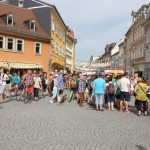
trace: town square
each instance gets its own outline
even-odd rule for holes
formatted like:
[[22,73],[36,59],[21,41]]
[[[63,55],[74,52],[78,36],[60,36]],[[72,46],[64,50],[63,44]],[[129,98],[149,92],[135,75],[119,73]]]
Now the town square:
[[118,0],[114,1],[110,0],[100,1],[92,0],[82,1],[78,0],[74,1],[68,0],[64,1],[58,0],[0,0],[0,114],[0,150],[150,150],[150,71],[150,4],[148,0]]

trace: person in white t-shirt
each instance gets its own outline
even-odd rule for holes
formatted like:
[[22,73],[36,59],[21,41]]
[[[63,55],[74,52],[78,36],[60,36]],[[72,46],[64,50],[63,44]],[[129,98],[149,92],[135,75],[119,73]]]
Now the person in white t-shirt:
[[4,103],[4,94],[6,86],[6,81],[9,80],[8,76],[6,76],[8,75],[3,73],[3,69],[1,69],[0,72],[0,103]]
[[120,104],[120,111],[122,112],[123,111],[122,106],[123,108],[123,102],[125,102],[125,108],[126,108],[125,112],[128,113],[129,113],[128,105],[128,101],[130,101],[130,80],[127,78],[128,74],[129,73],[124,73],[124,74],[121,80],[120,81],[120,85],[121,89],[120,98],[121,99]]
[[42,89],[42,84],[41,79],[37,73],[35,73],[34,76],[34,96],[35,100],[38,100],[39,96],[39,90]]

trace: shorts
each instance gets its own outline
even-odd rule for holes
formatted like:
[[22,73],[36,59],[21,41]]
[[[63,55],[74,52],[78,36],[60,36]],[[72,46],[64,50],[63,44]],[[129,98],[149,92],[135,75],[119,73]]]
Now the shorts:
[[6,85],[0,85],[0,94],[4,94],[6,87]]
[[5,90],[7,91],[12,89],[12,84],[10,83],[11,84],[6,84],[6,89]]
[[14,87],[18,88],[18,85],[20,84],[14,84]]
[[124,101],[130,101],[130,96],[129,92],[123,92],[123,90],[120,94],[120,100],[122,101],[126,100]]
[[103,103],[104,98],[104,94],[95,94],[96,103],[98,106],[98,104],[102,105]]
[[116,94],[116,99],[120,100],[121,99],[121,95],[119,93],[117,96]]
[[71,88],[71,92],[76,93],[78,92],[78,89],[76,88]]
[[30,86],[25,89],[30,93],[33,93],[34,89],[33,86]]
[[89,90],[89,95],[91,98],[93,90]]
[[115,95],[109,96],[111,95],[107,94],[107,99],[108,103],[113,103],[115,100]]

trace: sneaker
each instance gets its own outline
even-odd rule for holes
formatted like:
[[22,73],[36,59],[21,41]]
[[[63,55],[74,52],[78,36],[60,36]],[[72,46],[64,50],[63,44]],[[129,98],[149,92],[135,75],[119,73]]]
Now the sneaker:
[[99,110],[102,112],[105,110],[101,109]]
[[137,116],[141,116],[141,113],[137,113]]
[[145,111],[144,116],[147,116],[147,112],[146,113]]
[[51,103],[53,104],[54,103],[51,99],[50,102]]
[[35,101],[38,101],[38,98],[36,96]]

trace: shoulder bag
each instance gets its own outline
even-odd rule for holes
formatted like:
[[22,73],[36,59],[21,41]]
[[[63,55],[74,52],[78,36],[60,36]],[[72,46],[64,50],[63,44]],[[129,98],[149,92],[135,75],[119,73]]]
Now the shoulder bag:
[[139,85],[139,86],[146,96],[147,96],[147,94],[143,89],[139,84],[136,85]]

